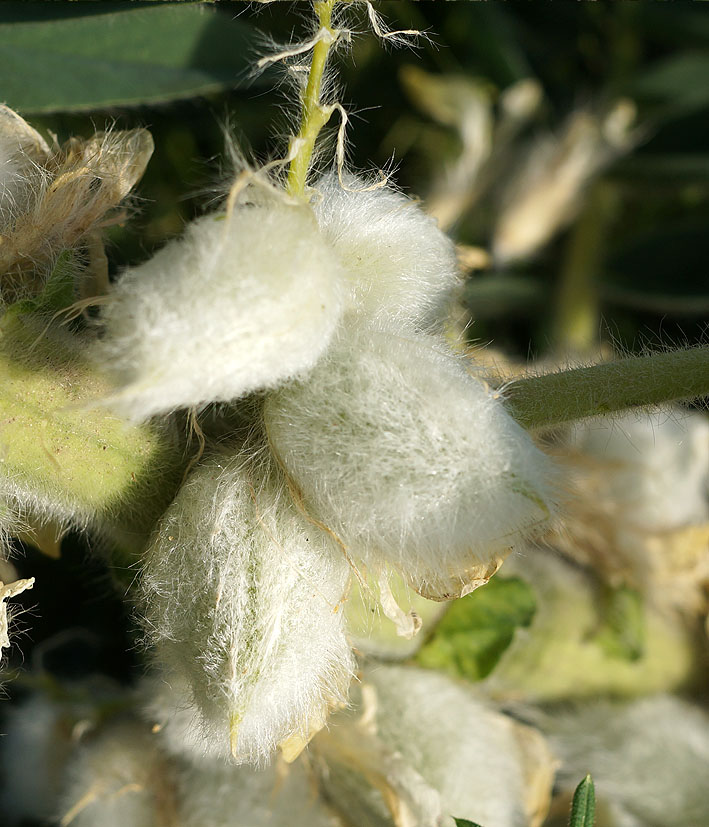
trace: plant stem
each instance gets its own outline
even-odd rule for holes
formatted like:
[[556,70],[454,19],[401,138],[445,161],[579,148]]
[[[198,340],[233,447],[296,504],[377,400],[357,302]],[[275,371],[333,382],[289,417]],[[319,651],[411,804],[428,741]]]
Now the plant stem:
[[529,429],[539,429],[633,408],[644,407],[709,396],[709,345],[688,349],[631,358],[534,377],[517,380],[507,386],[505,392],[506,404],[511,414],[520,424]]
[[304,97],[301,125],[295,140],[301,144],[290,164],[287,185],[288,192],[293,195],[300,195],[304,193],[309,168],[317,136],[331,116],[331,109],[323,106],[320,100],[324,71],[331,46],[336,42],[337,32],[331,27],[332,11],[338,0],[324,0],[313,3],[318,19],[320,31],[326,34],[315,44]]
[[554,342],[559,353],[589,354],[597,340],[600,316],[597,278],[609,225],[617,213],[618,201],[616,187],[602,180],[594,186],[572,233],[560,276],[553,328]]

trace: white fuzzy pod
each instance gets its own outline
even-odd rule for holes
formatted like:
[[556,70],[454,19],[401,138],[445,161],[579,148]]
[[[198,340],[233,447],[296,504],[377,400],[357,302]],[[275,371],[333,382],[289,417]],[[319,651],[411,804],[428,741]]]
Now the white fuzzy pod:
[[60,827],[160,827],[175,824],[170,815],[172,787],[168,766],[158,747],[158,739],[143,724],[127,721],[113,724],[94,739],[90,739],[78,749],[66,770],[67,777],[59,808]]
[[43,695],[36,694],[20,705],[5,705],[0,743],[0,760],[3,782],[0,794],[0,811],[3,815],[3,824],[9,826],[22,823],[23,819],[49,820],[54,814],[57,796],[60,788],[63,763],[71,749],[65,734],[69,729],[63,726],[61,714],[64,710]]
[[341,314],[339,266],[335,255],[321,237],[310,207],[288,203],[274,195],[255,204],[237,204],[230,214],[205,216],[189,225],[181,239],[171,241],[150,260],[124,273],[104,314],[106,329],[96,357],[115,375],[121,390],[109,401],[112,407],[134,421],[178,408],[232,400],[254,390],[272,387],[311,368],[327,345]]
[[604,485],[601,492],[609,509],[617,513],[617,522],[624,527],[643,531],[666,531],[709,520],[709,422],[704,414],[673,409],[659,414],[633,413],[624,415],[609,423],[596,420],[574,426],[574,446],[585,454],[603,463],[602,469]]
[[375,569],[385,564],[400,570],[412,586],[425,597],[441,600],[463,595],[486,582],[524,535],[544,527],[553,508],[548,461],[487,386],[468,372],[463,361],[448,351],[440,340],[416,334],[407,339],[383,328],[356,326],[345,327],[324,358],[304,381],[292,383],[267,397],[264,416],[270,444],[302,494],[309,510],[340,537],[353,554]]
[[[364,673],[362,684],[363,704],[356,719],[352,713],[339,715],[328,730],[317,736],[312,748],[323,763],[323,787],[330,800],[357,824],[400,825],[411,827],[453,827],[453,817],[470,819],[487,827],[521,827],[542,822],[533,814],[538,804],[530,805],[532,797],[547,799],[552,779],[551,758],[540,737],[497,712],[463,686],[438,673],[409,667],[379,666]],[[537,771],[542,782],[539,796],[529,795],[528,781]],[[534,771],[527,765],[532,761],[538,764]]]
[[49,154],[49,149],[42,137],[18,115],[7,106],[0,104],[0,228],[5,229],[27,205],[31,195],[33,179],[38,178],[38,162],[43,161]]
[[561,786],[569,792],[588,771],[592,774],[599,803],[607,809],[610,818],[603,822],[611,827],[650,827],[654,825],[675,825],[683,827],[705,827],[709,822],[709,800],[707,796],[707,779],[709,775],[709,717],[703,709],[671,696],[654,696],[626,705],[600,703],[570,711],[556,711],[547,717],[550,741],[562,761],[559,779]]
[[151,712],[162,726],[170,750],[240,762],[266,763],[277,746],[292,757],[323,724],[329,708],[345,701],[353,669],[352,654],[344,632],[342,602],[351,570],[341,550],[328,536],[301,516],[281,479],[265,459],[248,461],[238,456],[230,461],[214,457],[197,467],[166,514],[144,563],[143,594],[148,636],[155,645],[154,656],[159,678]]
[[392,320],[398,325],[409,324],[426,327],[439,321],[446,302],[460,277],[453,242],[438,228],[436,220],[425,214],[419,205],[389,187],[366,190],[366,183],[352,176],[347,176],[342,187],[336,174],[323,176],[315,186],[313,205],[322,233],[335,250],[351,285],[353,306],[362,313],[379,320]]
[[315,782],[300,759],[292,764],[276,763],[264,769],[257,769],[249,767],[191,766],[184,768],[179,779],[179,827],[282,827],[342,827],[342,822],[316,794]]

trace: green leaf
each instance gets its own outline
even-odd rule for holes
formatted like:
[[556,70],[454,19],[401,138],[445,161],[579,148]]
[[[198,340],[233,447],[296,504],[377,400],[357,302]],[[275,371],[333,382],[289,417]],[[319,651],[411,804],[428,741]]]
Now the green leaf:
[[498,576],[473,593],[452,603],[450,608],[436,628],[434,636],[420,651],[415,660],[424,667],[437,669],[475,681],[486,677],[493,669],[511,642],[517,628],[529,626],[536,612],[536,600],[533,590],[523,580],[516,578],[504,579]]
[[218,11],[214,6],[196,3],[64,4],[28,4],[34,8],[28,14],[25,3],[5,3],[0,6],[0,75],[3,80],[3,98],[8,105],[24,113],[91,110],[117,106],[129,106],[189,97],[235,86],[248,65],[252,28],[234,15]]
[[570,818],[569,823],[569,827],[594,827],[595,821],[595,790],[593,780],[589,774],[578,785],[574,794]]
[[709,73],[709,54],[705,51],[689,52],[685,51],[665,59],[646,69],[630,86],[628,92],[642,102],[660,105],[657,115],[661,118],[674,118],[709,106],[709,84],[698,82],[698,79],[707,77]]
[[638,660],[643,656],[645,648],[645,615],[642,594],[626,586],[608,590],[605,597],[605,604],[602,609],[603,623],[594,639],[608,655],[630,661]]
[[483,827],[479,824],[466,819],[456,818],[454,816],[454,820],[457,827]]

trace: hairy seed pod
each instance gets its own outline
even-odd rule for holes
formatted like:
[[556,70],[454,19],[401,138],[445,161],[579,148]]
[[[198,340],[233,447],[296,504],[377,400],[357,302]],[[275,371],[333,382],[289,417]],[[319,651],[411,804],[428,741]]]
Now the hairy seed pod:
[[299,760],[289,765],[276,761],[269,767],[260,769],[244,766],[189,765],[183,768],[179,781],[179,827],[233,827],[238,824],[258,827],[344,827],[342,823],[316,793],[314,780],[303,761]]
[[164,755],[160,752],[158,738],[142,723],[129,719],[114,722],[99,734],[80,745],[66,768],[66,782],[59,809],[60,827],[170,827],[175,826],[174,809],[174,788],[171,769]]
[[312,747],[325,794],[351,823],[391,827],[402,824],[423,827],[453,827],[453,816],[492,827],[537,827],[542,823],[549,803],[554,765],[549,749],[540,734],[503,716],[471,690],[436,672],[408,667],[378,666],[363,672],[360,702],[353,712],[339,713],[330,728],[317,736]]
[[418,204],[389,187],[367,189],[363,181],[351,176],[345,178],[343,187],[335,173],[323,177],[315,186],[316,194],[313,205],[322,233],[335,250],[350,283],[353,307],[365,315],[381,320],[393,320],[398,326],[411,324],[420,328],[439,322],[451,292],[458,282],[459,274],[453,243],[438,227],[434,219],[426,215]]
[[709,804],[706,793],[706,781],[709,770],[709,717],[704,709],[677,698],[661,695],[644,698],[629,704],[595,703],[573,709],[565,708],[543,716],[542,726],[548,731],[551,744],[562,762],[558,779],[561,788],[570,794],[579,778],[590,772],[594,780],[598,801],[607,814],[603,822],[611,827],[640,827],[646,825],[681,825],[685,827],[704,827],[709,821]]
[[416,334],[406,339],[386,329],[355,325],[346,327],[323,359],[305,380],[288,385],[267,397],[264,416],[271,447],[302,494],[308,510],[334,532],[354,554],[375,569],[387,564],[401,571],[412,586],[425,597],[441,600],[459,596],[486,582],[522,537],[545,526],[553,509],[549,462],[506,411],[501,400],[437,339]]
[[134,421],[181,407],[200,406],[216,401],[230,401],[252,391],[272,387],[311,368],[328,343],[341,314],[339,266],[336,257],[320,235],[311,210],[272,195],[255,203],[239,203],[225,214],[205,216],[189,225],[182,238],[170,242],[147,262],[124,273],[104,313],[105,333],[96,356],[115,377],[120,390],[108,401],[112,407]]
[[302,517],[278,473],[266,457],[212,458],[197,466],[166,514],[145,560],[142,589],[147,636],[154,645],[153,659],[158,673],[151,709],[171,750],[239,762],[266,763],[277,745],[291,758],[325,722],[329,708],[344,702],[353,670],[352,654],[345,633],[342,607],[351,569],[342,552],[328,535]]

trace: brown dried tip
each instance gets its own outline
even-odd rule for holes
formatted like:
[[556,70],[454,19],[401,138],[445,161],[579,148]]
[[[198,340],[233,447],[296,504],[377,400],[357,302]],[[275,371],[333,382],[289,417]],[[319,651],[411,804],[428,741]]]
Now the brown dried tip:
[[435,583],[424,582],[410,582],[411,587],[424,598],[438,602],[452,600],[468,595],[476,589],[487,584],[491,577],[495,575],[512,549],[511,548],[487,561],[476,564],[462,572],[458,571],[450,575],[449,579],[442,581],[440,575],[436,574]]
[[3,106],[0,110],[0,141],[13,150],[24,176],[19,186],[25,189],[22,197],[15,197],[4,215],[0,216],[0,272],[2,276],[2,298],[7,301],[38,294],[60,253],[77,245],[93,230],[107,226],[119,217],[106,215],[121,202],[140,179],[153,152],[153,139],[146,129],[100,132],[87,139],[72,138],[61,147],[50,149],[38,133],[11,110]]

